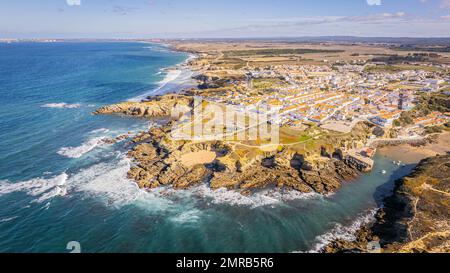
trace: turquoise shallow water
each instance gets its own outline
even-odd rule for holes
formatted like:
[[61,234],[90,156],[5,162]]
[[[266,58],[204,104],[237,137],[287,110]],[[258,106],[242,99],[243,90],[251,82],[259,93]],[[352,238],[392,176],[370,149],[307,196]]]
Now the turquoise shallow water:
[[[98,144],[101,138],[114,136],[131,131],[138,131],[149,126],[148,121],[118,117],[90,115],[96,107],[136,97],[158,88],[164,77],[161,69],[181,62],[187,58],[186,54],[171,52],[161,45],[137,43],[58,43],[52,44],[22,43],[18,44],[0,44],[0,201],[0,252],[68,252],[65,247],[69,241],[79,241],[84,252],[285,252],[313,250],[328,240],[338,236],[348,236],[361,223],[367,220],[382,197],[390,192],[394,180],[409,172],[413,166],[401,168],[392,164],[390,159],[377,156],[375,171],[345,185],[338,193],[327,197],[291,193],[286,195],[266,191],[248,198],[228,191],[213,192],[203,186],[180,192],[165,190],[143,192],[125,178],[130,163],[125,157],[125,142],[107,146]],[[380,174],[383,169],[388,172],[384,175]]]

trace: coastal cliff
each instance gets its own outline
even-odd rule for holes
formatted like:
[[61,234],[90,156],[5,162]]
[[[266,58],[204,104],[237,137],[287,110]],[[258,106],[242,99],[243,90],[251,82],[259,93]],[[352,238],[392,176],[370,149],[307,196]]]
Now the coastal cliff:
[[376,222],[368,226],[364,227],[357,233],[356,240],[352,242],[341,240],[334,241],[324,248],[322,252],[367,252],[367,246],[369,242],[379,242],[383,252],[407,253],[428,252],[450,252],[450,212],[449,208],[450,194],[450,180],[448,175],[450,171],[450,155],[443,155],[422,160],[412,173],[396,182],[393,195],[384,199],[383,206],[376,215]]
[[[252,146],[242,143],[236,143],[224,141],[205,141],[175,140],[171,138],[172,127],[177,118],[172,116],[172,120],[162,125],[153,127],[147,131],[141,132],[132,139],[132,144],[128,156],[133,159],[134,164],[128,173],[128,177],[136,181],[140,188],[149,189],[164,186],[171,186],[176,189],[184,189],[204,182],[213,189],[226,188],[230,190],[234,190],[246,195],[258,190],[275,187],[282,191],[294,190],[305,193],[314,192],[326,194],[336,191],[344,181],[349,181],[358,176],[359,172],[356,167],[348,163],[343,159],[339,149],[355,143],[364,142],[370,132],[370,128],[363,124],[356,125],[353,134],[334,136],[316,137],[307,145],[279,146],[274,149],[264,150],[257,146]],[[171,94],[151,98],[147,101],[139,102],[126,102],[100,108],[93,114],[120,114],[145,118],[168,117],[173,107],[187,107],[192,105],[191,97]]]
[[138,135],[133,139],[134,147],[128,154],[136,163],[128,173],[128,177],[135,180],[141,188],[153,188],[170,185],[177,189],[184,189],[202,183],[207,183],[212,189],[225,188],[238,191],[244,194],[250,194],[252,191],[269,187],[275,187],[286,190],[295,190],[306,193],[313,191],[324,194],[334,191],[340,187],[341,183],[357,176],[358,172],[340,160],[329,158],[319,158],[313,161],[308,161],[298,154],[294,154],[289,151],[283,151],[269,152],[252,155],[251,160],[244,161],[236,158],[233,148],[228,144],[221,141],[200,142],[178,141],[171,140],[168,136],[170,125],[156,127]]
[[170,95],[159,96],[149,97],[146,101],[138,102],[124,102],[112,105],[108,105],[100,108],[95,111],[94,114],[120,114],[133,116],[150,118],[153,117],[167,117],[171,116],[173,110],[182,107],[186,107],[192,103],[192,98],[182,95],[172,94]]

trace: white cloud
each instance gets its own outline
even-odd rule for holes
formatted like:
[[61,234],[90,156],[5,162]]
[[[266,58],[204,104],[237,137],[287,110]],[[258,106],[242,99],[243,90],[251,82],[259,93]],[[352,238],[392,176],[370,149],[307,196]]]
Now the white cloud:
[[372,6],[377,5],[377,6],[382,5],[382,1],[380,0],[366,0],[368,5]]
[[[317,29],[322,33],[324,29],[331,29],[336,26],[357,27],[370,29],[372,27],[383,25],[389,25],[390,28],[392,25],[407,24],[412,20],[403,10],[395,13],[383,13],[359,16],[329,16],[285,18],[281,19],[274,18],[270,20],[265,19],[261,20],[254,20],[252,24],[233,28],[220,29],[219,32],[262,32],[271,30],[274,32],[280,32],[285,30],[312,29]],[[363,35],[369,35],[370,31]],[[341,36],[341,31],[337,33]]]
[[66,0],[66,3],[70,6],[80,6],[81,4],[81,0]]

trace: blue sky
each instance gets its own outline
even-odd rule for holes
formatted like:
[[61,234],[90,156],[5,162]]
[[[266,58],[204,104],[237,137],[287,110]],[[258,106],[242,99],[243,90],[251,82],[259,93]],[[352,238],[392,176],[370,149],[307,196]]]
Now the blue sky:
[[223,37],[282,37],[343,35],[379,37],[450,37],[450,0],[0,0],[0,38],[145,38],[156,37],[162,38]]

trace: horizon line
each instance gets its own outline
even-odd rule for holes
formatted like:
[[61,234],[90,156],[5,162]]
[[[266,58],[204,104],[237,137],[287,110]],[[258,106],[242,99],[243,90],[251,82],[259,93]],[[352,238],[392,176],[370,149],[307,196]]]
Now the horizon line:
[[450,36],[405,36],[365,36],[343,35],[323,35],[319,36],[259,36],[251,37],[247,36],[237,37],[163,37],[140,37],[136,38],[106,37],[102,38],[88,37],[71,37],[61,38],[49,36],[47,37],[0,37],[0,40],[68,40],[226,40],[239,40],[246,39],[250,40],[267,39],[291,39],[318,39],[333,38],[350,39],[354,38],[361,39],[450,39]]

